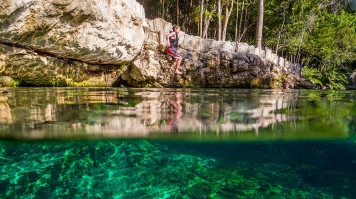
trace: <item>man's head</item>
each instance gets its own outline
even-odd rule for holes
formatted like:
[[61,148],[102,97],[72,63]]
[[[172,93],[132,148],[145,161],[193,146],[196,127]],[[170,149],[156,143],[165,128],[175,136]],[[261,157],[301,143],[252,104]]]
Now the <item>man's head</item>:
[[285,82],[284,86],[282,87],[285,89],[290,89],[290,85],[289,82]]
[[173,31],[177,33],[181,32],[180,31],[180,26],[178,25],[173,25]]

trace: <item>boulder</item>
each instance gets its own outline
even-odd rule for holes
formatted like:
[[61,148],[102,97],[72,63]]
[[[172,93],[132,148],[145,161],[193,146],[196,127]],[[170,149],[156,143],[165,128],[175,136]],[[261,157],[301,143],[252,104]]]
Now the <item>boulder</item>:
[[121,65],[107,65],[104,67],[101,65],[86,64],[86,63],[70,60],[62,59],[55,57],[37,53],[33,51],[14,47],[5,46],[0,44],[0,54],[4,57],[4,61],[0,66],[1,70],[0,75],[0,86],[15,86],[19,85],[30,86],[112,86],[120,74]]
[[248,49],[248,53],[251,54],[255,54],[255,46],[249,46]]
[[134,69],[131,71],[130,76],[137,81],[151,81],[149,80],[155,81],[155,79],[157,79],[159,72],[160,74],[161,68],[160,63],[154,58],[155,54],[155,52],[151,50],[146,50],[148,51],[143,51],[141,55],[133,62]]
[[197,36],[185,35],[183,41],[179,41],[181,42],[181,46],[186,49],[188,49],[192,51],[200,52],[201,50],[201,40],[202,40],[201,38]]
[[271,57],[271,62],[277,65],[280,63],[278,63],[279,59],[278,61],[278,55],[277,54],[273,54],[272,52]]
[[249,47],[247,43],[238,43],[237,52],[240,53],[248,53],[249,51]]
[[279,58],[278,62],[279,66],[284,67],[285,66],[285,62],[284,58],[280,57]]
[[99,0],[79,0],[75,1],[65,0],[2,0],[0,7],[0,43],[5,44],[15,45],[22,48],[27,48],[56,57],[71,59],[92,64],[120,64],[131,61],[139,54],[145,38],[143,29],[144,15],[143,7],[135,1],[129,0],[113,0],[109,1]]
[[271,61],[272,62],[273,61],[272,54],[272,50],[268,48],[266,48],[265,57],[265,58],[267,61]]
[[236,43],[235,42],[225,41],[226,42],[222,42],[222,45],[221,50],[226,51],[235,51],[236,47]]
[[303,76],[301,76],[301,77],[297,79],[296,86],[296,88],[301,88],[312,89],[316,89],[316,87],[310,80]]
[[218,44],[216,43],[218,42],[212,39],[204,39],[202,42],[202,52],[205,52],[215,49]]

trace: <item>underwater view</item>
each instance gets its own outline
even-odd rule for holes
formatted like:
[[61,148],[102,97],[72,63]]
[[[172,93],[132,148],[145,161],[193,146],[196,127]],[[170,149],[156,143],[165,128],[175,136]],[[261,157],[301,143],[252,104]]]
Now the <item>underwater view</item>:
[[223,89],[151,89],[107,88],[0,88],[0,198],[351,198],[356,198],[356,95],[356,91],[275,90]]

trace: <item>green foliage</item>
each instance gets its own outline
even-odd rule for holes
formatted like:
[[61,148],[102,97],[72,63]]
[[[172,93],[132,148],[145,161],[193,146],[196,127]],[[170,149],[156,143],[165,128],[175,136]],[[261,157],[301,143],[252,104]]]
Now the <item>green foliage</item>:
[[306,77],[315,85],[321,87],[323,84],[322,80],[321,82],[322,77],[321,73],[317,70],[318,69],[305,67],[302,70],[302,75]]
[[345,90],[345,86],[343,86],[347,83],[347,79],[346,75],[338,71],[332,70],[331,71],[327,71],[322,73],[323,75],[324,80],[326,87],[327,85],[330,89],[341,90]]
[[302,75],[306,77],[315,85],[320,87],[325,86],[326,86],[333,90],[345,90],[345,88],[344,84],[348,83],[347,82],[347,78],[346,75],[338,71],[334,70],[330,70],[322,72],[321,72],[317,69],[314,68],[304,67],[302,71]]
[[312,64],[319,68],[320,70],[333,69],[338,67],[342,67],[344,63],[351,62],[355,62],[356,53],[355,49],[356,37],[355,31],[356,25],[356,16],[351,14],[343,11],[339,14],[334,14],[325,12],[321,13],[317,21],[305,43],[304,48],[309,58],[313,58],[311,62],[305,62],[309,65]]

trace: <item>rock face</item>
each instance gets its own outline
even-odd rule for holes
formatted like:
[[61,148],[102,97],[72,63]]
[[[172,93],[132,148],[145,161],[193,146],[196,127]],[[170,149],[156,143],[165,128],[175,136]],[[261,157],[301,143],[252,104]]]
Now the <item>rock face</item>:
[[229,42],[219,42],[212,40],[204,40],[200,38],[182,33],[180,37],[181,48],[179,52],[184,59],[181,68],[183,75],[172,74],[169,69],[172,62],[169,56],[159,48],[159,44],[164,42],[165,33],[168,33],[172,25],[161,19],[146,20],[143,7],[133,0],[81,0],[77,1],[61,0],[4,0],[0,6],[0,86],[26,85],[37,86],[109,86],[162,87],[228,87],[279,88],[283,82],[287,81],[293,86],[297,86],[300,71],[300,67],[292,64],[274,54],[269,49],[261,50],[243,43]]
[[[298,87],[297,83],[300,76],[300,66],[294,65],[275,55],[269,52],[270,56],[263,51],[243,43],[238,45],[236,42],[220,42],[212,40],[205,40],[198,37],[181,33],[180,38],[180,44],[181,48],[178,51],[183,58],[181,69],[184,75],[175,75],[170,71],[171,59],[166,53],[159,48],[159,43],[165,43],[165,36],[171,28],[172,24],[166,22],[162,19],[156,19],[154,20],[147,20],[148,27],[145,28],[146,40],[143,49],[137,58],[117,81],[120,84],[127,86],[143,86],[150,85],[168,87],[229,87],[252,88],[281,88],[284,82],[288,82],[294,87]],[[276,63],[265,58],[270,57],[277,60]]]
[[28,49],[23,49],[0,44],[0,55],[2,54],[3,60],[0,56],[0,86],[16,86],[20,84],[23,86],[106,86],[114,84],[117,78],[121,68],[121,66],[111,65],[97,65],[87,64],[83,62],[61,59],[40,53],[40,54]]
[[0,7],[0,40],[2,43],[16,45],[47,53],[57,57],[78,60],[88,63],[97,64],[119,64],[132,61],[140,51],[144,40],[143,22],[144,16],[144,12],[142,7],[134,1],[126,0],[82,0],[78,1],[64,0],[2,0]]

